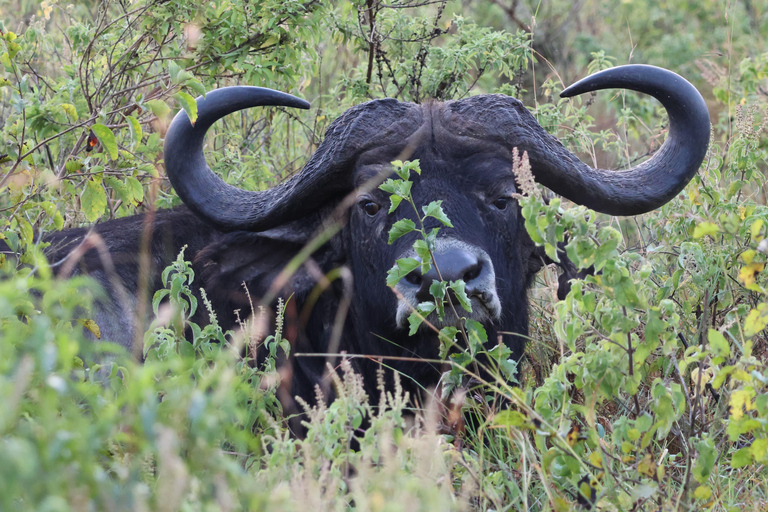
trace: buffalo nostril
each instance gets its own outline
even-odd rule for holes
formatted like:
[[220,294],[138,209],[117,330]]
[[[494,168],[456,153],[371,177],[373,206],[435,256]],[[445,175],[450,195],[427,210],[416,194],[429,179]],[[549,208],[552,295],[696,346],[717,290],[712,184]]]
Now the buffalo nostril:
[[482,262],[478,262],[478,263],[474,265],[467,270],[465,272],[462,278],[466,284],[473,280],[480,276],[482,269]]
[[421,286],[422,282],[422,277],[420,272],[418,271],[413,271],[408,274],[405,277],[406,282],[407,282],[415,286]]

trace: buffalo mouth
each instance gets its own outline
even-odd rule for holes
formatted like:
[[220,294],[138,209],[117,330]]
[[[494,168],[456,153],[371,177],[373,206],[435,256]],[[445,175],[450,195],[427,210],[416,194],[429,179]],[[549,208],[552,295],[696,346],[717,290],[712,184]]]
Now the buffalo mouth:
[[[401,280],[395,288],[399,297],[396,314],[397,327],[402,329],[409,328],[408,318],[420,302],[435,301],[429,292],[430,285],[441,277],[446,282],[461,280],[465,281],[465,291],[469,298],[472,311],[466,311],[455,298],[445,304],[445,312],[441,319],[435,311],[425,319],[429,324],[438,329],[448,326],[459,326],[463,319],[469,319],[484,323],[498,321],[501,316],[501,306],[496,285],[494,266],[489,255],[481,248],[454,239],[438,239],[433,253],[439,272],[433,268],[423,276],[418,268],[406,278]],[[411,250],[400,257],[419,258]],[[419,329],[430,328],[425,322]]]

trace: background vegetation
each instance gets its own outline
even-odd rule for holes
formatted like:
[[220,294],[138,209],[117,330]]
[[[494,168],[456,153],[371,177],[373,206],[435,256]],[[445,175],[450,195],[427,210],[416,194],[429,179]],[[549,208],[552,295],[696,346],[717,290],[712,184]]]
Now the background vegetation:
[[[0,509],[5,510],[466,510],[569,510],[577,506],[604,510],[755,509],[768,505],[765,464],[768,460],[767,288],[764,267],[768,252],[765,178],[768,118],[768,4],[756,1],[553,0],[413,1],[222,0],[199,6],[185,0],[79,1],[0,0],[0,237],[20,257],[3,259],[0,285]],[[564,302],[554,300],[555,270],[544,271],[532,295],[532,332],[517,388],[495,384],[513,405],[508,411],[487,410],[482,391],[454,395],[454,401],[406,416],[407,396],[389,389],[379,409],[371,409],[355,375],[338,367],[339,400],[311,410],[307,439],[292,439],[284,428],[276,393],[279,377],[273,356],[256,368],[242,344],[266,343],[274,357],[286,347],[279,322],[269,337],[247,339],[222,332],[213,317],[208,326],[195,326],[192,342],[179,335],[184,323],[148,327],[143,365],[109,345],[86,342],[82,330],[96,330],[86,311],[97,291],[87,280],[54,280],[37,233],[179,204],[162,172],[162,136],[172,114],[205,90],[235,83],[257,84],[294,93],[313,102],[310,114],[271,109],[230,116],[209,139],[214,169],[229,182],[250,189],[264,188],[300,169],[332,119],[354,103],[387,95],[412,102],[499,91],[521,97],[545,127],[589,161],[620,168],[652,154],[666,136],[664,111],[654,100],[634,94],[603,93],[571,101],[557,100],[557,93],[572,81],[598,69],[628,62],[656,64],[683,74],[703,92],[712,112],[712,146],[699,174],[684,192],[660,210],[632,219],[606,218],[552,199],[547,206],[532,190],[522,201],[531,237],[552,245],[570,232],[569,258],[602,271],[575,286]],[[185,318],[196,306],[185,292],[193,276],[181,257],[167,274],[168,297]],[[463,433],[448,428],[460,407],[478,407],[483,419]]]

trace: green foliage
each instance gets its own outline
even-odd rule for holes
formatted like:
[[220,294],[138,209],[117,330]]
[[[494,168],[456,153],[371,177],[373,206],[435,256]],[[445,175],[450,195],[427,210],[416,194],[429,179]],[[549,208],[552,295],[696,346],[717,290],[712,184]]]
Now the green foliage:
[[435,2],[435,8],[425,10],[423,15],[414,16],[410,9],[394,7],[380,1],[354,0],[342,2],[341,16],[334,18],[334,33],[338,35],[338,42],[351,42],[351,51],[368,54],[368,59],[363,60],[349,71],[340,84],[348,98],[354,102],[379,96],[392,97],[407,101],[420,102],[430,98],[445,99],[464,96],[479,83],[491,77],[495,80],[500,77],[512,80],[517,73],[527,68],[530,61],[529,36],[524,30],[510,33],[479,26],[459,14],[454,14],[451,20],[446,14],[447,2]]
[[[181,256],[163,273],[167,287],[157,294],[184,317],[178,325],[158,326],[147,332],[144,364],[127,360],[118,348],[85,340],[79,323],[71,319],[91,301],[83,279],[56,281],[25,275],[7,276],[0,284],[0,426],[0,504],[3,510],[156,509],[302,510],[309,503],[322,503],[322,510],[345,509],[352,500],[379,509],[385,502],[403,510],[417,500],[436,510],[460,510],[465,499],[456,496],[450,471],[460,455],[434,433],[434,425],[419,427],[423,435],[406,434],[404,412],[409,401],[400,388],[384,392],[376,410],[369,403],[360,377],[352,372],[347,361],[342,362],[343,378],[332,371],[338,400],[307,409],[306,438],[296,439],[279,423],[280,406],[276,396],[279,381],[275,361],[288,346],[280,332],[281,316],[274,335],[263,339],[238,340],[232,333],[222,333],[213,316],[203,329],[189,321],[192,274]],[[246,340],[249,353],[263,343],[267,357],[259,367],[254,358],[239,355]],[[350,480],[350,467],[358,470],[360,477]],[[370,425],[362,436],[358,431],[364,421]],[[351,450],[352,437],[358,438],[359,449]]]
[[[570,510],[580,505],[607,510],[756,509],[766,506],[768,443],[768,286],[765,269],[768,250],[766,103],[768,12],[757,2],[655,2],[650,0],[479,2],[436,2],[233,0],[197,3],[175,0],[76,2],[0,0],[0,238],[16,256],[0,257],[5,279],[0,280],[0,510],[304,510],[309,506],[322,510]],[[592,71],[629,61],[661,65],[683,74],[701,88],[713,113],[713,145],[694,183],[663,208],[636,219],[608,219],[554,197],[546,204],[534,191],[519,199],[529,235],[557,262],[557,243],[568,237],[566,256],[581,267],[595,270],[561,302],[553,303],[548,270],[532,293],[531,335],[525,360],[517,364],[504,344],[487,347],[483,326],[469,321],[440,330],[442,353],[452,367],[443,378],[443,399],[415,412],[415,428],[405,412],[410,406],[399,389],[385,392],[374,409],[346,363],[331,374],[339,400],[307,409],[304,440],[289,436],[278,399],[281,361],[288,357],[280,304],[270,336],[262,335],[270,312],[248,311],[239,333],[223,332],[207,303],[192,293],[195,276],[181,254],[166,270],[152,306],[158,319],[144,337],[144,364],[138,364],[118,347],[89,340],[100,331],[87,311],[100,292],[82,278],[56,281],[36,234],[179,203],[163,176],[162,137],[172,114],[182,108],[195,121],[194,97],[218,86],[243,83],[289,91],[312,100],[312,115],[261,109],[230,116],[213,128],[208,140],[210,165],[227,183],[260,190],[297,171],[316,147],[327,124],[354,103],[383,96],[418,102],[492,92],[521,95],[543,126],[586,160],[621,169],[654,152],[665,135],[664,113],[654,100],[631,93],[552,101],[565,84]],[[400,221],[389,234],[390,242],[410,235],[418,258],[398,261],[386,281],[391,287],[410,272],[430,270],[437,231],[422,227],[429,215],[451,229],[439,202],[414,204],[409,179],[419,162],[395,163],[396,177],[382,185],[391,196],[390,214],[401,206],[413,210],[412,221]],[[418,304],[408,321],[413,332],[430,319],[470,309],[461,282],[432,284],[433,301]],[[196,310],[209,311],[206,326],[190,321]],[[476,419],[463,425],[462,412]],[[509,407],[493,405],[499,395]]]
[[[56,2],[42,2],[41,10],[19,29],[0,29],[2,73],[2,159],[6,162],[0,207],[16,211],[18,216],[0,221],[6,234],[27,230],[27,223],[43,231],[134,213],[142,206],[154,205],[162,170],[162,138],[173,110],[183,108],[194,123],[198,112],[194,97],[233,78],[290,91],[303,78],[294,63],[317,58],[311,42],[319,37],[318,21],[328,7],[311,1],[252,3],[240,1],[194,6],[186,2],[140,0],[125,11],[118,1],[64,7]],[[295,144],[279,158],[272,156],[271,138],[298,132],[284,116],[260,112],[230,138],[224,147],[245,146],[261,135],[262,144],[245,160],[248,164],[232,176],[227,165],[213,165],[227,180],[259,188],[270,183],[275,169],[294,170],[293,161],[306,155],[304,144]],[[25,235],[13,249],[21,252],[32,243]],[[177,200],[166,197],[160,204],[171,205]]]
[[[567,298],[553,307],[553,331],[561,347],[558,364],[532,395],[531,407],[549,424],[571,423],[586,431],[586,438],[574,454],[558,452],[553,458],[570,469],[548,464],[547,453],[542,453],[543,478],[564,491],[563,498],[579,489],[581,480],[595,478],[595,502],[623,510],[650,500],[670,504],[724,499],[720,477],[735,469],[759,464],[765,455],[765,433],[756,399],[766,391],[763,359],[755,356],[755,346],[765,351],[764,286],[765,247],[761,247],[768,208],[750,198],[755,183],[763,183],[766,151],[760,122],[748,108],[738,107],[738,131],[724,152],[714,143],[700,173],[689,188],[640,225],[620,224],[617,230],[583,207],[565,208],[557,197],[546,204],[535,194],[520,199],[527,230],[536,243],[544,244],[549,257],[556,256],[555,247],[568,234],[566,254],[580,268],[592,267],[596,271],[582,282],[575,282]],[[639,251],[622,251],[632,243],[641,245]],[[604,410],[616,410],[606,423]],[[542,434],[550,437],[554,432],[538,426]],[[545,446],[537,439],[536,448]]]
[[[85,341],[80,323],[73,321],[77,312],[88,307],[91,295],[83,292],[83,279],[59,281],[16,275],[0,282],[0,352],[0,389],[3,395],[0,434],[2,466],[2,510],[53,510],[149,507],[205,507],[218,504],[234,489],[242,489],[237,501],[244,510],[264,495],[246,470],[250,459],[262,453],[262,436],[277,425],[270,415],[280,412],[269,372],[245,364],[223,337],[209,334],[216,329],[215,319],[202,330],[193,326],[193,343],[160,329],[149,335],[152,347],[143,365],[129,360],[115,347]],[[164,350],[169,342],[179,350]]]

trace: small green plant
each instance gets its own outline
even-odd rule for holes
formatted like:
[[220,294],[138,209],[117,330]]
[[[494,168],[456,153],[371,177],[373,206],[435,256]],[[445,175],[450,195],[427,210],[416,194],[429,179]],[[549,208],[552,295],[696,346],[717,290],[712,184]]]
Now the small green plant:
[[489,357],[505,380],[513,383],[516,379],[516,362],[511,359],[511,351],[505,344],[498,344],[488,351],[486,347],[488,336],[482,324],[458,313],[462,310],[472,312],[471,302],[465,291],[465,282],[461,280],[447,282],[442,279],[434,257],[435,243],[441,228],[437,227],[427,230],[424,223],[430,217],[439,221],[444,227],[453,228],[452,224],[442,208],[442,200],[433,201],[419,209],[415,203],[411,191],[413,183],[410,179],[411,173],[421,174],[418,160],[408,162],[396,161],[391,164],[399,179],[389,179],[380,185],[380,189],[390,194],[390,215],[404,202],[409,205],[415,214],[418,224],[407,218],[396,221],[390,229],[388,244],[407,234],[415,232],[418,236],[412,246],[418,258],[399,258],[387,275],[387,285],[393,287],[409,273],[417,270],[424,274],[434,267],[439,279],[432,282],[429,290],[433,300],[418,303],[408,318],[410,335],[414,334],[433,312],[443,321],[448,307],[458,321],[457,325],[448,325],[438,330],[430,325],[437,333],[440,343],[440,357],[452,363],[451,369],[442,377],[444,397],[461,384],[469,369],[473,366],[473,375],[478,376],[478,355],[482,354]]

